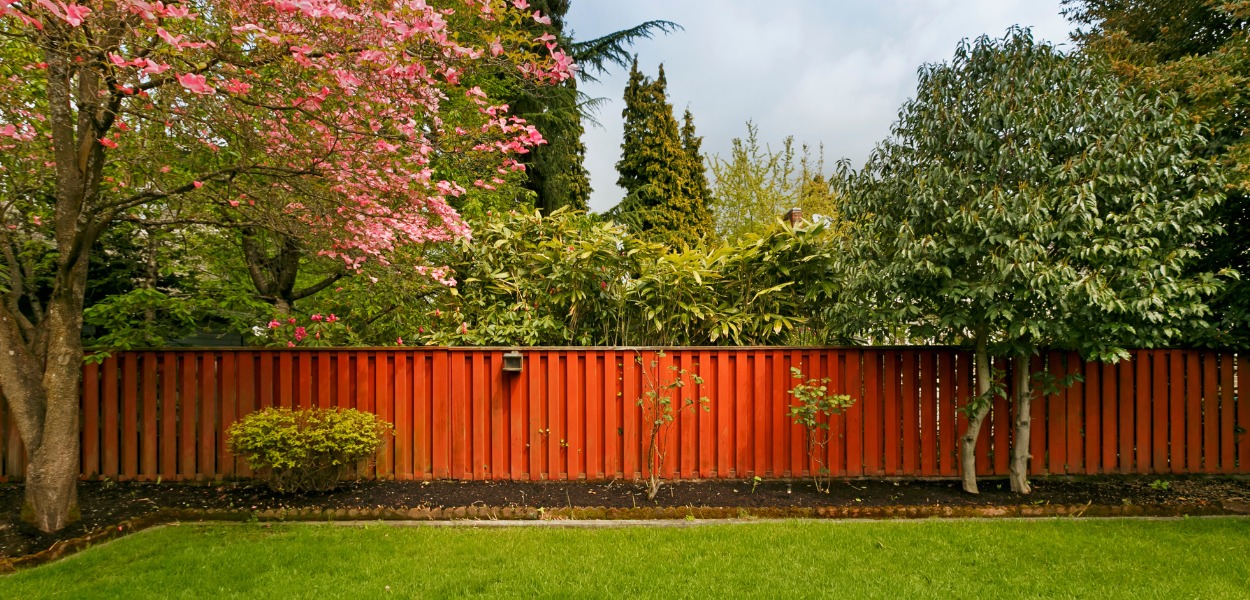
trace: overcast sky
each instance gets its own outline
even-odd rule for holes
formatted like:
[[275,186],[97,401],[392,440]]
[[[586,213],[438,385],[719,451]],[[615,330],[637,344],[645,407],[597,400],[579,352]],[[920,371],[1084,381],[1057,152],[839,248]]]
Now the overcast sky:
[[[643,72],[653,78],[660,63],[665,65],[670,100],[679,115],[686,106],[691,109],[707,155],[727,155],[732,138],[745,136],[745,122],[751,118],[759,127],[760,140],[775,146],[788,134],[813,146],[823,143],[828,163],[844,157],[861,166],[876,142],[886,135],[903,101],[914,95],[917,69],[923,63],[947,60],[960,39],[987,34],[1002,36],[1011,24],[1032,27],[1036,39],[1067,44],[1070,25],[1059,13],[1059,0],[573,0],[567,20],[575,39],[589,39],[648,20],[661,19],[677,22],[686,29],[635,45]],[[627,72],[620,71],[582,88],[589,95],[608,99],[598,114],[603,128],[588,126],[585,141],[594,191],[590,206],[595,212],[609,209],[625,195],[615,184],[623,126],[621,114]]]

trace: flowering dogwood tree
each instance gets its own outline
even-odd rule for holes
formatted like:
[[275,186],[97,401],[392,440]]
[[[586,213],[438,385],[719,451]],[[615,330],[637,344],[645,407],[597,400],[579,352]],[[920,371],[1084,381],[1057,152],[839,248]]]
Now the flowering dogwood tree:
[[[64,528],[75,514],[83,299],[91,249],[112,224],[154,205],[194,207],[294,223],[325,241],[321,252],[355,270],[401,246],[455,240],[470,234],[447,200],[487,181],[455,181],[430,166],[445,153],[480,154],[501,176],[521,168],[515,158],[543,141],[539,133],[464,79],[473,69],[505,67],[534,80],[555,83],[570,77],[571,60],[547,39],[526,39],[522,20],[546,20],[523,0],[308,0],[149,2],[138,0],[0,0],[0,337],[0,385],[28,452],[25,517],[44,532]],[[472,126],[449,126],[440,114],[450,98],[469,98],[478,117]],[[29,256],[38,248],[50,249],[55,266],[49,279],[35,282]],[[447,271],[430,264],[424,275],[447,283]]]

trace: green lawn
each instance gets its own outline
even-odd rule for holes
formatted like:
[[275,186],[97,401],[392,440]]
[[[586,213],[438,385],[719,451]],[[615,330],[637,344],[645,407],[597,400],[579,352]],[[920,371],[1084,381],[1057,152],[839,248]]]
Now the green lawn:
[[134,535],[53,564],[0,579],[0,599],[67,598],[442,598],[623,597],[1000,598],[1045,597],[1097,598],[1245,598],[1250,596],[1250,519],[1230,518],[1171,521],[1049,521],[803,522],[736,524],[686,528],[577,529],[348,527],[305,525],[182,525]]

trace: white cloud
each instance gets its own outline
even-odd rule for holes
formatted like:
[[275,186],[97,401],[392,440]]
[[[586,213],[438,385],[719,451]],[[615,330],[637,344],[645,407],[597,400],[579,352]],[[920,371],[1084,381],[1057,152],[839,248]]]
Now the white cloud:
[[[924,63],[947,59],[960,39],[987,34],[1000,37],[1013,24],[1033,27],[1036,38],[1065,43],[1070,26],[1059,13],[1059,0],[776,0],[768,3],[755,0],[574,0],[567,20],[578,38],[587,39],[655,18],[679,22],[686,30],[635,46],[641,68],[652,77],[663,61],[669,81],[669,99],[679,111],[690,106],[707,154],[726,154],[732,138],[745,134],[744,122],[752,118],[760,127],[761,140],[775,145],[788,135],[814,146],[824,143],[829,161],[845,157],[859,165],[888,130],[902,102],[914,93],[916,69]],[[604,127],[587,129],[587,166],[592,175],[592,209],[602,212],[620,200],[624,191],[615,186],[622,131],[621,111],[626,72],[617,72],[583,88],[589,95],[608,98],[598,117]]]

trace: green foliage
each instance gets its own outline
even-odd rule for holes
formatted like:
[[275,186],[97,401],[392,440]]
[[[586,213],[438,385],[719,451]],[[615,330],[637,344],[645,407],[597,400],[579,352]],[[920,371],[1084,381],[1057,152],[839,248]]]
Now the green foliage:
[[984,326],[995,355],[1030,355],[1042,344],[1072,347],[1099,359],[1119,359],[1128,345],[1158,345],[1175,338],[1182,323],[1205,315],[1203,297],[1220,287],[1214,274],[1184,275],[1196,257],[1195,241],[1214,228],[1206,216],[1219,201],[1216,176],[1208,164],[1194,157],[1201,144],[1200,129],[1179,113],[1172,97],[1133,94],[1095,63],[1034,43],[1028,31],[1012,30],[1002,41],[985,37],[960,45],[952,62],[923,67],[917,97],[904,106],[890,138],[880,145],[863,171],[850,176],[844,216],[854,225],[852,250],[840,264],[842,272],[854,273],[854,291],[841,308],[849,322],[879,339],[903,331],[908,340],[963,341]]
[[798,381],[789,392],[794,398],[797,404],[791,404],[788,409],[788,415],[793,423],[804,428],[806,446],[811,466],[811,474],[815,488],[825,493],[829,492],[829,471],[824,465],[825,448],[830,440],[830,435],[828,419],[835,414],[840,414],[855,403],[849,395],[828,395],[827,388],[830,379],[806,379],[802,370],[797,367],[791,367],[791,376]]
[[427,343],[447,345],[598,345],[623,343],[623,290],[630,273],[638,270],[638,253],[655,251],[627,234],[624,228],[580,212],[558,209],[549,213],[504,213],[475,224],[475,240],[458,243],[450,262],[455,268],[458,285],[432,300],[422,311],[436,317],[429,332],[421,338]]
[[310,409],[268,408],[248,415],[231,425],[227,432],[230,452],[246,459],[251,469],[264,474],[270,487],[280,493],[298,493],[333,489],[351,466],[372,456],[385,442],[386,436],[393,433],[392,425],[371,414],[353,409]]
[[761,147],[758,137],[758,126],[748,120],[746,138],[733,138],[728,159],[713,156],[709,164],[713,179],[711,201],[717,234],[723,239],[735,241],[749,234],[761,234],[768,231],[789,209],[799,208],[812,220],[837,226],[836,196],[824,173],[823,150],[815,156],[805,144],[796,151],[793,136],[786,137],[776,152],[766,145]]
[[475,240],[459,244],[452,259],[459,285],[430,299],[420,311],[434,320],[419,336],[422,342],[443,345],[639,345],[776,344],[789,342],[802,329],[810,340],[820,342],[837,329],[826,307],[841,288],[828,268],[838,238],[823,226],[776,227],[764,235],[747,237],[737,243],[672,252],[658,243],[641,240],[619,225],[579,212],[559,210],[546,214],[505,213],[475,224]]
[[693,246],[712,235],[712,221],[706,194],[707,185],[702,156],[697,154],[700,145],[691,118],[687,118],[684,139],[667,98],[667,84],[662,65],[654,82],[639,72],[635,59],[625,92],[624,131],[621,160],[617,164],[618,184],[626,190],[627,196],[615,210],[614,216],[648,238],[675,248]]
[[[1179,106],[1204,129],[1204,140],[1198,152],[1214,161],[1224,177],[1225,202],[1214,210],[1215,219],[1223,228],[1208,230],[1198,243],[1200,258],[1191,268],[1192,272],[1212,272],[1227,268],[1244,274],[1250,271],[1250,94],[1245,93],[1250,85],[1250,0],[1064,0],[1065,14],[1082,28],[1075,36],[1083,51],[1108,61],[1115,73],[1137,86],[1177,95]],[[1250,282],[1240,279],[1230,282],[1211,301],[1213,316],[1210,327],[1190,327],[1185,334],[1185,342],[1239,348],[1250,346]]]
[[650,360],[645,361],[641,352],[636,352],[635,361],[642,366],[643,384],[642,389],[643,393],[636,403],[641,408],[647,443],[644,456],[647,481],[647,499],[654,499],[660,490],[666,451],[667,434],[679,412],[686,411],[693,413],[700,407],[705,411],[710,410],[707,396],[691,398],[681,392],[687,384],[701,386],[705,382],[698,373],[669,364],[661,367],[661,362],[666,356],[663,351],[656,351]]

